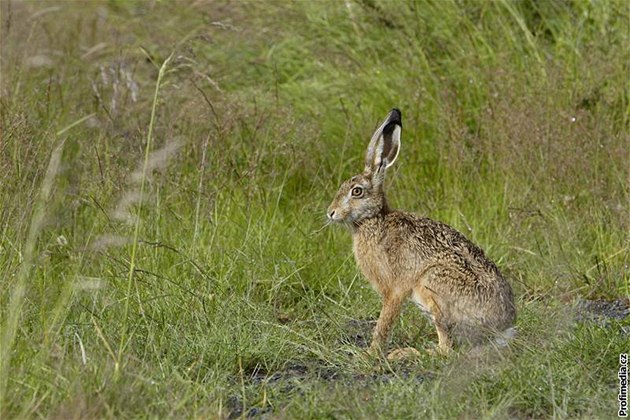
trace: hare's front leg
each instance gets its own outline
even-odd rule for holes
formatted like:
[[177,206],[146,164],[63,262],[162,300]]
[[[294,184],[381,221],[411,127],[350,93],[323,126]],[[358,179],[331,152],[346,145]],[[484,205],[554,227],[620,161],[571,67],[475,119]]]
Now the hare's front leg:
[[383,296],[383,304],[378,321],[373,334],[373,337],[369,352],[374,355],[378,355],[385,351],[387,346],[392,327],[398,318],[403,304],[407,296],[403,294],[388,294]]

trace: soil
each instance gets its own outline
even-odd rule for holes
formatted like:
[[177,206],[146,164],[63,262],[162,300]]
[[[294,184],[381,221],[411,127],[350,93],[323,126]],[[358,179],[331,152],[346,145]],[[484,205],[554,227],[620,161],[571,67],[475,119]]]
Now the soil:
[[373,330],[376,324],[376,320],[370,320],[350,319],[344,327],[345,335],[340,339],[341,344],[351,344],[361,348],[367,348],[370,343]]
[[[594,322],[602,326],[609,327],[612,320],[623,321],[630,315],[630,299],[626,298],[620,298],[610,301],[601,299],[595,300],[582,299],[578,301],[575,306],[575,319],[579,322]],[[630,332],[625,328],[626,333]]]

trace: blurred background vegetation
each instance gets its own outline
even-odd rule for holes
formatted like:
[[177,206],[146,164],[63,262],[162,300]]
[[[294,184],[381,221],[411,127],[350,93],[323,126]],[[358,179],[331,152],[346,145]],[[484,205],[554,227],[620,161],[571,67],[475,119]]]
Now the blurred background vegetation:
[[[629,299],[629,221],[630,3],[623,1],[392,1],[362,0],[295,2],[231,1],[111,1],[103,2],[2,2],[0,108],[0,312],[2,319],[0,411],[3,417],[269,416],[274,417],[465,417],[614,416],[617,354],[628,347],[625,325],[576,324],[565,309],[585,299]],[[471,369],[465,355],[440,361],[428,355],[412,367],[380,367],[354,358],[379,309],[379,299],[355,270],[348,233],[338,226],[324,229],[325,211],[341,180],[361,171],[365,147],[377,123],[394,105],[403,112],[402,153],[387,182],[392,205],[450,223],[484,248],[509,278],[517,294],[521,337],[512,353],[489,366]],[[397,327],[393,343],[424,348],[436,340],[432,327],[410,307]]]

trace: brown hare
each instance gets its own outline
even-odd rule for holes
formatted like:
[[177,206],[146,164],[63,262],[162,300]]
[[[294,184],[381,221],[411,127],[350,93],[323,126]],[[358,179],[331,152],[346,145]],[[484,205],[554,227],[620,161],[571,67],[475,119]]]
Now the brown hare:
[[438,352],[449,353],[454,341],[476,344],[494,335],[497,343],[502,344],[515,333],[513,327],[516,316],[512,289],[497,267],[480,248],[471,242],[462,234],[446,224],[390,208],[385,197],[384,184],[386,170],[395,162],[400,150],[400,138],[402,129],[401,112],[394,108],[373,135],[368,146],[364,171],[343,183],[327,212],[328,220],[348,225],[352,235],[355,259],[362,273],[382,297],[382,307],[370,348],[372,354],[385,352],[392,327],[399,315],[404,302],[410,297],[434,323],[438,336]]

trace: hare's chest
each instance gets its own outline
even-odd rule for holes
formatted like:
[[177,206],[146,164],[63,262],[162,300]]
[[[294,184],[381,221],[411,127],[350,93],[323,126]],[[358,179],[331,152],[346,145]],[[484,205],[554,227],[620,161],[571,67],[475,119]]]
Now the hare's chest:
[[356,238],[353,242],[353,249],[356,262],[361,272],[373,287],[382,294],[383,291],[391,281],[392,271],[388,264],[387,259],[379,248],[379,244],[362,238]]

